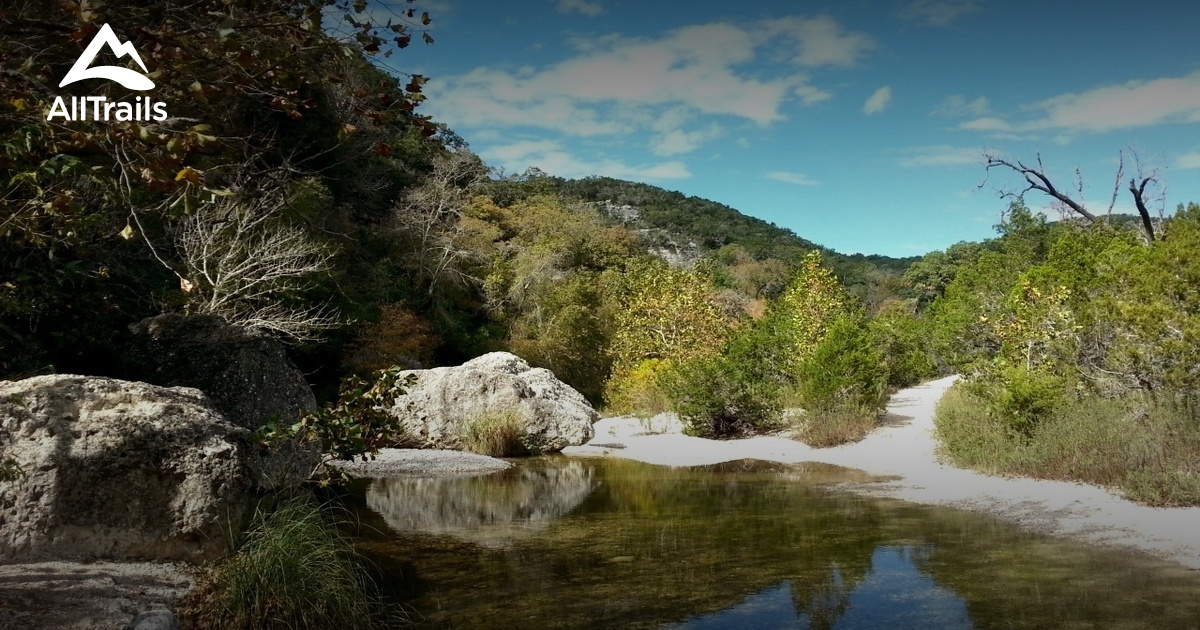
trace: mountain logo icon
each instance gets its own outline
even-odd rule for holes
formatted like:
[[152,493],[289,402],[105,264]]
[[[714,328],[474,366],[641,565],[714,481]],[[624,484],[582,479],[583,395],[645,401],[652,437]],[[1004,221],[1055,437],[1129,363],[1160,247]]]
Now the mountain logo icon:
[[114,81],[131,90],[144,91],[154,88],[156,84],[146,76],[128,68],[108,65],[89,67],[105,44],[119,58],[129,55],[142,68],[143,72],[149,72],[131,42],[122,43],[108,24],[104,24],[58,86],[62,87],[81,80],[97,78]]

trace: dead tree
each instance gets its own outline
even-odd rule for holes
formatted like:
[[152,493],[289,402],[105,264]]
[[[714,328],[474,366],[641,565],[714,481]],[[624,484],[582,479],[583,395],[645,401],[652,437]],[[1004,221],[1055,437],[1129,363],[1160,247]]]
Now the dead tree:
[[[1081,175],[1077,169],[1076,189],[1079,201],[1057,187],[1047,176],[1039,152],[1036,167],[1029,166],[1019,160],[1014,162],[985,152],[985,169],[989,174],[994,167],[1006,168],[1021,175],[1028,185],[1018,193],[1006,192],[1001,194],[1006,197],[1023,198],[1024,194],[1033,189],[1051,197],[1092,224],[1103,219],[1086,208],[1082,199],[1083,184]],[[1146,189],[1151,183],[1159,185],[1156,171],[1148,175],[1143,172],[1142,166],[1135,152],[1134,157],[1137,167],[1137,175],[1129,180],[1129,190],[1133,197],[1136,207],[1141,218],[1142,229],[1148,242],[1153,243],[1155,239],[1155,233],[1151,217],[1145,201]],[[1124,175],[1124,165],[1123,152],[1119,152],[1119,163],[1112,197],[1109,205],[1107,214],[1111,215]]]

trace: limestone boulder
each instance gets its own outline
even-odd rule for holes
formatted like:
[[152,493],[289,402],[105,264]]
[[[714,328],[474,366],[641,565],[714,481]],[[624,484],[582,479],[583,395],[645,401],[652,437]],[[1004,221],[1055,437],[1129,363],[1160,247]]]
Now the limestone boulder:
[[582,444],[591,439],[598,415],[583,395],[558,379],[549,370],[532,367],[522,359],[509,353],[495,352],[471,360],[459,366],[401,372],[401,384],[409,376],[413,380],[396,399],[391,412],[402,424],[408,437],[424,448],[459,449],[472,421],[488,413],[516,412],[524,420],[520,440],[524,448],[532,453],[558,452],[567,446]]
[[[212,315],[163,314],[143,320],[131,326],[132,339],[128,349],[125,376],[130,379],[167,387],[181,386],[199,389],[209,398],[213,406],[231,423],[254,431],[274,420],[289,424],[317,409],[316,399],[303,374],[288,357],[282,344],[270,336],[228,324],[223,318]],[[293,485],[306,479],[318,465],[321,446],[311,443],[283,443],[266,453],[261,453],[248,460],[256,487],[267,490]]]
[[249,484],[243,438],[249,432],[226,421],[200,390],[185,388],[168,388],[114,379],[67,375],[48,375],[17,381],[0,381],[0,461],[12,460],[19,466],[24,478],[0,483],[0,557],[11,559],[49,558],[176,559],[195,561],[215,557],[227,550],[227,531],[237,530],[248,504]]
[[316,399],[304,376],[289,359],[281,343],[267,335],[230,325],[218,316],[165,314],[145,319],[131,326],[132,342],[128,350],[129,361],[126,373],[130,379],[168,387],[180,386],[197,388],[207,395],[216,409],[234,424],[253,430],[260,428],[274,419],[291,422],[317,408]]

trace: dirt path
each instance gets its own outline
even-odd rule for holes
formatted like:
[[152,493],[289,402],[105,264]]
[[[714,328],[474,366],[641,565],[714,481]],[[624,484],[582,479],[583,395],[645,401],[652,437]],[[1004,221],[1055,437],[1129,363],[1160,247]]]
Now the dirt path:
[[937,460],[933,421],[934,406],[954,380],[953,376],[900,391],[890,399],[886,424],[858,443],[825,449],[814,449],[789,439],[765,437],[728,441],[707,440],[677,434],[637,435],[644,430],[635,419],[606,419],[597,424],[597,437],[588,445],[567,449],[567,454],[619,456],[662,465],[699,465],[750,458],[788,463],[821,462],[862,470],[875,475],[900,476],[898,481],[846,487],[855,491],[925,504],[950,506],[985,513],[1031,530],[1097,543],[1141,550],[1200,570],[1200,508],[1152,508],[1129,502],[1101,488],[1077,483],[994,477],[942,464]]

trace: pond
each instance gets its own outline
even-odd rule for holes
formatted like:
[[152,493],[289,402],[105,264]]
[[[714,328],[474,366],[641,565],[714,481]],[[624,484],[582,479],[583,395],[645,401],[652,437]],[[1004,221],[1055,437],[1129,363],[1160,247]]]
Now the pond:
[[385,590],[405,604],[418,628],[935,628],[1200,627],[1200,573],[1144,556],[1026,533],[982,515],[849,494],[831,486],[836,482],[868,480],[863,474],[822,464],[786,465],[749,461],[690,468],[659,467],[626,460],[550,457],[525,460],[506,472],[471,478],[358,480],[347,500],[361,520],[360,549],[383,568]]

